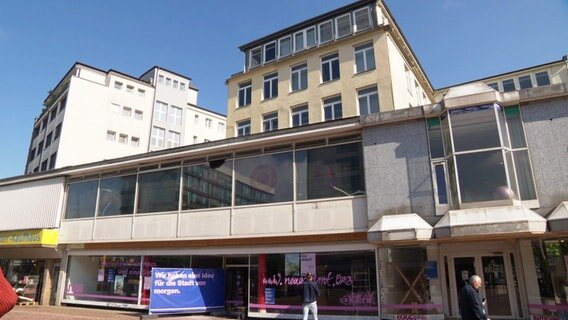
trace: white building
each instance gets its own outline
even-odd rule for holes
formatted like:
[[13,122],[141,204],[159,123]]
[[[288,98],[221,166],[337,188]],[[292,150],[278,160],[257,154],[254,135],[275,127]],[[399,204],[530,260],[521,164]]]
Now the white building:
[[105,71],[80,63],[75,63],[44,101],[44,107],[40,115],[35,119],[25,174],[146,152],[221,139],[225,138],[226,116],[197,106],[198,89],[193,86],[190,78],[156,66],[145,72],[139,79],[114,70]]

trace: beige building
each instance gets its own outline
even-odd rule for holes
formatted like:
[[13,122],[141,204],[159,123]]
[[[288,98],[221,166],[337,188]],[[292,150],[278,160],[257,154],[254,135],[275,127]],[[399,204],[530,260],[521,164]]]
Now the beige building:
[[372,113],[390,111],[427,104],[433,102],[433,89],[412,50],[396,24],[384,2],[375,0],[366,0],[356,2],[297,24],[246,44],[239,47],[244,54],[244,71],[228,78],[227,137],[240,136]]

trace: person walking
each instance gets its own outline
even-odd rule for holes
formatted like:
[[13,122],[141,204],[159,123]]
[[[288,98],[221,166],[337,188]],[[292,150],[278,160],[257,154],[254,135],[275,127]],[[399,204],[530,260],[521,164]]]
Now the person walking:
[[490,320],[485,313],[482,300],[479,294],[479,289],[482,284],[481,278],[477,275],[472,275],[468,282],[464,285],[460,292],[459,302],[460,308],[460,313],[463,320]]
[[18,300],[18,297],[10,284],[5,278],[2,270],[0,268],[0,317],[1,317],[10,311],[14,307]]
[[313,282],[313,278],[314,278],[312,273],[308,272],[305,279],[303,283],[302,294],[303,318],[303,320],[307,320],[308,318],[309,312],[311,312],[314,320],[318,320],[317,298],[320,294],[320,291],[316,283]]

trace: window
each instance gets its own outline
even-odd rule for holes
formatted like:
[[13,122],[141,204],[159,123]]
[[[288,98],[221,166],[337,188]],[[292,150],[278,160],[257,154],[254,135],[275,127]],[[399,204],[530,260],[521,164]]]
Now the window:
[[309,113],[307,104],[302,106],[298,107],[292,109],[292,126],[295,127],[306,125],[309,123]]
[[262,60],[262,54],[261,47],[257,47],[257,48],[252,49],[251,48],[249,60],[250,59],[249,63],[249,67],[252,68],[256,67],[260,65]]
[[278,116],[277,112],[275,112],[263,116],[263,132],[273,131],[278,129]]
[[539,72],[535,74],[535,77],[537,82],[537,86],[541,86],[550,85],[550,81],[549,76],[547,71],[543,71],[545,72]]
[[124,134],[120,133],[122,134],[119,134],[119,143],[123,144],[127,144],[128,142],[128,135]]
[[211,128],[212,124],[212,119],[208,118],[207,118],[205,120],[205,125],[207,128]]
[[358,91],[358,97],[359,109],[360,115],[367,115],[373,113],[379,113],[379,105],[378,92],[376,87],[371,88],[363,89]]
[[408,67],[408,66],[405,65],[404,68],[406,80],[407,86],[407,90],[411,93],[412,93],[411,78],[410,71]]
[[154,112],[154,120],[157,121],[162,122],[166,122],[167,118],[167,115],[168,105],[162,102],[158,101],[156,101]]
[[232,180],[233,160],[228,159],[226,160],[215,160],[205,164],[191,165],[183,168],[182,178],[183,182],[183,193],[182,210],[209,208],[227,207],[231,206],[232,200]]
[[274,98],[278,96],[278,73],[273,73],[264,76],[263,89],[263,96],[265,100],[268,99]]
[[180,176],[180,169],[178,168],[166,170],[143,173],[139,174],[138,184],[137,213],[163,212],[174,211],[178,210],[179,204]]
[[47,127],[48,121],[48,117],[46,116],[42,121],[41,130],[45,130]]
[[66,96],[62,98],[59,103],[59,111],[58,111],[59,113],[63,111],[65,109],[67,100],[67,97]]
[[218,124],[218,131],[220,132],[224,132],[225,130],[225,124],[220,122]]
[[179,86],[180,90],[181,91],[185,91],[186,87],[185,88],[185,84],[184,82],[180,82],[180,88]]
[[170,106],[168,110],[169,114],[168,115],[168,123],[170,123],[178,126],[182,124],[182,109],[175,106]]
[[58,139],[61,133],[61,124],[58,124],[55,129],[53,140]]
[[526,75],[518,78],[520,89],[532,88],[532,83],[530,75]]
[[50,113],[49,123],[50,122],[51,122],[55,119],[57,112],[57,107],[55,107]]
[[338,55],[339,54],[335,53],[322,58],[322,68],[321,66],[322,72],[322,82],[326,82],[338,79],[340,78],[339,59]]
[[138,95],[141,97],[145,97],[145,90],[143,89],[138,89]]
[[126,92],[131,93],[135,92],[134,91],[134,86],[128,85],[126,87]]
[[362,8],[354,11],[353,14],[354,14],[355,26],[355,32],[356,32],[370,28],[371,25],[370,20],[369,8],[367,6],[366,8]]
[[49,147],[52,141],[52,138],[53,134],[51,131],[47,136],[45,140],[45,148]]
[[43,143],[45,142],[41,141],[38,144],[37,151],[38,156],[43,150]]
[[252,84],[251,82],[246,82],[248,83],[239,84],[238,101],[238,107],[240,107],[247,106],[251,104]]
[[162,147],[164,147],[165,135],[165,129],[153,126],[152,130],[151,139],[151,146]]
[[159,75],[158,78],[158,82],[161,84],[165,83],[164,82],[164,77],[163,75]]
[[499,91],[498,84],[497,82],[492,82],[494,83],[489,83],[488,86],[492,88],[496,91]]
[[341,98],[342,97],[339,96],[335,97],[324,100],[324,120],[327,121],[334,120],[342,118],[342,107]]
[[180,133],[173,131],[168,131],[167,142],[166,148],[171,148],[180,146],[180,141],[181,137]]
[[348,35],[351,34],[351,17],[350,13],[340,16],[335,19],[335,25],[337,34],[337,38],[340,38]]
[[57,155],[57,153],[53,153],[50,157],[49,162],[49,168],[50,170],[55,168],[56,161]]
[[137,137],[131,137],[130,142],[131,145],[135,147],[138,147],[140,143],[140,139]]
[[173,88],[176,89],[178,88],[179,82],[177,80],[173,80]]
[[132,109],[129,107],[124,106],[122,110],[122,115],[128,117],[130,117],[132,112]]
[[67,196],[65,218],[68,219],[85,218],[94,217],[95,213],[97,198],[97,192],[99,181],[97,180],[92,180],[90,181],[85,181],[76,183],[68,184],[67,189]]
[[119,104],[111,103],[110,107],[110,111],[114,113],[119,113],[121,109],[120,105]]
[[168,77],[166,77],[166,83],[165,81],[166,86],[171,86],[171,83],[172,79]]
[[292,51],[292,46],[291,37],[289,36],[282,38],[279,41],[279,57],[284,57],[290,55]]
[[100,181],[97,216],[131,215],[134,211],[134,204],[136,185],[136,175],[129,175],[102,179]]
[[332,20],[329,20],[318,25],[319,35],[319,43],[322,44],[328,42],[332,40],[334,36],[333,33],[333,24]]
[[316,37],[316,31],[315,26],[307,29],[306,30],[306,48],[309,48],[315,46],[317,42]]
[[115,141],[116,137],[116,132],[109,130],[107,130],[106,136],[106,140],[109,141]]
[[291,91],[297,91],[306,89],[308,84],[307,75],[307,65],[308,64],[304,63],[303,64],[295,66],[291,68]]
[[420,104],[421,104],[420,97],[420,87],[417,81],[415,79],[414,81],[415,95],[417,99],[417,103]]
[[264,63],[272,61],[276,59],[276,42],[270,42],[264,46]]
[[251,131],[251,125],[250,120],[244,120],[246,121],[239,122],[237,125],[237,136],[241,136],[250,135]]
[[198,142],[198,137],[197,136],[193,136],[193,144],[197,144]]
[[143,118],[143,111],[139,110],[135,110],[134,115],[134,119],[138,120],[142,120]]
[[375,69],[374,48],[372,43],[368,43],[354,47],[355,61],[355,73],[358,73],[370,70]]
[[365,187],[361,143],[348,144],[333,146],[329,146],[305,150],[297,151],[295,156],[296,162],[296,196],[297,200],[304,200],[361,195],[365,195]]
[[123,83],[116,81],[114,83],[114,88],[120,90],[122,90],[123,84]]
[[508,92],[517,90],[516,89],[515,87],[514,80],[512,79],[506,79],[508,80],[503,80],[502,83],[503,88],[504,92]]
[[305,30],[304,30],[294,34],[294,52],[298,52],[303,50],[305,49],[305,45],[304,41],[305,37]]
[[195,124],[199,124],[199,115],[196,114],[194,117],[194,122]]

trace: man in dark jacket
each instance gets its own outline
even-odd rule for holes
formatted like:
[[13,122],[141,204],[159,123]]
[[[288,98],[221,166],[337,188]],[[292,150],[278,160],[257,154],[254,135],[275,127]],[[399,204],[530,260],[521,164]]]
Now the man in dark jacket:
[[483,308],[482,301],[478,291],[481,286],[482,282],[481,277],[474,275],[469,279],[469,283],[465,284],[460,293],[460,313],[463,320],[489,320],[486,315]]
[[318,320],[317,313],[318,315],[317,308],[317,298],[320,294],[320,291],[316,283],[313,282],[313,276],[309,271],[306,275],[306,278],[303,283],[302,294],[303,318],[303,320],[307,320],[310,310],[313,316],[314,320]]

